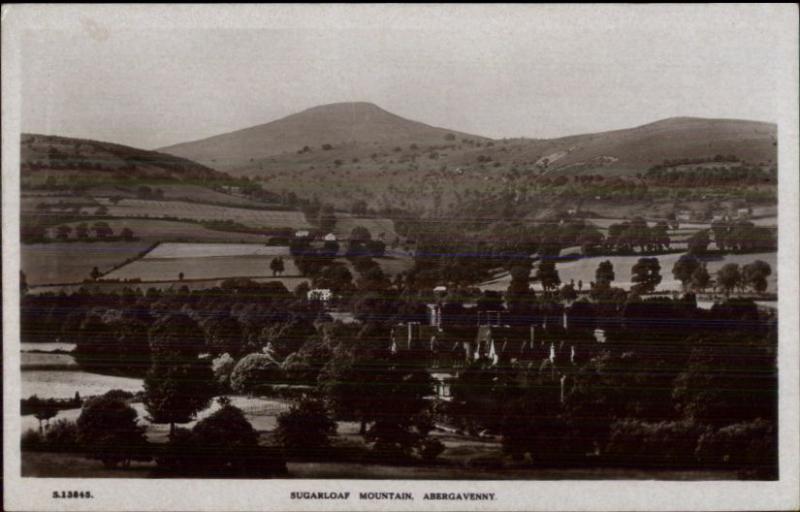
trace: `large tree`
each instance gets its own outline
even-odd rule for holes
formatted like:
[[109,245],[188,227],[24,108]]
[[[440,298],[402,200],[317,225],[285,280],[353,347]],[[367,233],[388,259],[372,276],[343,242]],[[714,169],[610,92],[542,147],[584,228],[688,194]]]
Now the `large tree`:
[[711,277],[708,271],[705,263],[703,263],[692,273],[690,284],[692,289],[698,291],[702,292],[711,285]]
[[427,435],[433,426],[429,413],[431,403],[428,399],[434,392],[433,381],[426,369],[421,367],[416,360],[408,359],[401,354],[396,354],[380,359],[374,370],[372,392],[385,398],[374,403],[372,408],[367,412],[372,424],[366,434],[365,438],[375,442],[374,451],[386,456],[408,456],[411,452]]
[[330,418],[323,402],[316,398],[304,397],[291,405],[290,410],[277,416],[277,427],[275,431],[276,437],[282,446],[294,453],[299,453],[309,455],[319,455],[319,451],[327,447],[330,443],[330,436],[336,432],[336,423]]
[[692,235],[687,241],[688,249],[688,253],[692,255],[701,255],[706,253],[710,242],[708,230],[701,230]]
[[682,284],[684,290],[687,289],[696,270],[700,267],[700,263],[698,259],[692,255],[684,254],[675,263],[672,270],[672,273],[675,279],[679,280]]
[[596,270],[595,275],[595,279],[597,284],[604,285],[602,284],[610,285],[610,283],[614,281],[615,277],[614,269],[613,265],[610,260],[605,260],[599,264]]
[[149,334],[152,364],[145,378],[145,406],[155,423],[169,423],[173,433],[175,423],[184,423],[190,421],[195,414],[207,406],[214,392],[214,378],[209,359],[199,359],[206,347],[204,333],[198,324],[185,314],[171,314],[162,317],[154,323]]
[[536,313],[536,295],[530,285],[530,265],[521,265],[512,267],[510,273],[511,277],[511,281],[506,292],[505,299],[507,309],[511,317],[512,323],[533,323],[533,318]]
[[741,272],[743,284],[751,287],[755,291],[762,294],[767,288],[768,285],[767,278],[772,272],[771,266],[762,260],[757,260],[749,264],[744,265]]
[[[354,350],[340,347],[331,358],[321,371],[318,378],[318,388],[336,417],[340,419],[360,422],[360,433],[365,435],[368,424],[371,419],[370,412],[378,400],[378,396],[375,392],[375,384],[374,379],[376,375],[377,360],[366,352],[358,353]],[[387,396],[381,393],[380,396]]]
[[739,265],[735,263],[727,263],[717,271],[716,281],[719,287],[724,291],[726,295],[730,295],[731,291],[740,286],[742,281],[742,278]]
[[653,292],[661,281],[662,279],[660,272],[661,269],[658,258],[640,258],[636,264],[632,268],[632,275],[631,280],[634,284],[632,290],[639,294]]
[[561,282],[555,263],[550,260],[543,260],[539,263],[536,275],[536,279],[541,282],[543,290],[546,292],[556,289]]
[[144,434],[145,429],[137,424],[137,412],[121,398],[116,397],[109,393],[103,396],[92,399],[86,402],[77,421],[78,441],[85,448],[88,457],[101,460],[106,467],[114,467],[121,463],[127,465],[131,460],[146,459],[148,455],[147,450],[147,444]]

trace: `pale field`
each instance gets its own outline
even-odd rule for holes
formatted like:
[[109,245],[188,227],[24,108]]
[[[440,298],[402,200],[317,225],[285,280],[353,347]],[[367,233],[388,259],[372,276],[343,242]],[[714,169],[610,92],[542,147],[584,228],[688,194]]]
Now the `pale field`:
[[[602,229],[608,229],[611,225],[618,224],[625,222],[630,222],[630,219],[616,218],[586,218],[587,221]],[[702,229],[711,228],[709,223],[682,222],[678,222],[679,226],[678,230],[684,230],[697,231]],[[652,227],[658,223],[654,221],[647,221],[647,226]]]
[[[599,263],[606,260],[611,261],[616,275],[612,286],[621,287],[627,290],[631,287],[631,269],[637,262],[641,256],[600,256],[565,262],[557,262],[556,267],[562,283],[568,283],[573,279],[576,284],[583,280],[583,289],[588,291],[590,282],[595,281],[595,272]],[[759,259],[766,262],[772,267],[772,274],[768,278],[768,293],[777,293],[777,253],[771,253],[761,253],[728,255],[707,260],[707,268],[712,277],[724,265],[728,263],[735,263],[741,266]],[[655,292],[681,291],[681,283],[672,277],[672,268],[681,255],[680,253],[669,254],[656,256],[660,262],[662,280]],[[506,272],[491,280],[483,283],[479,287],[484,290],[505,291],[510,283],[510,276]],[[541,284],[537,282],[533,286],[537,291],[541,291]]]
[[301,212],[293,211],[250,209],[221,206],[180,201],[169,201],[126,199],[115,205],[111,204],[106,198],[99,201],[108,207],[109,215],[115,217],[147,217],[156,218],[171,217],[207,221],[234,221],[249,227],[262,229],[283,227],[295,229],[308,229],[310,226]]
[[23,352],[27,351],[50,352],[58,350],[63,351],[73,351],[77,345],[73,343],[57,342],[45,342],[41,343],[31,342],[20,342],[20,350]]
[[757,226],[761,226],[774,227],[778,225],[778,217],[764,217],[750,220],[753,224]]
[[46,284],[79,283],[88,278],[90,273],[95,265],[102,272],[106,271],[128,259],[136,256],[152,244],[148,241],[140,240],[129,242],[59,242],[39,244],[21,244],[20,263],[29,285]]
[[78,366],[73,356],[67,354],[55,353],[37,353],[24,352],[20,354],[21,362],[21,368],[24,372],[25,370],[46,369],[64,369],[77,368]]
[[238,256],[290,256],[288,246],[267,246],[262,244],[224,243],[162,243],[143,258],[145,260],[195,258],[199,257],[206,258]]
[[113,389],[120,389],[134,393],[143,390],[142,379],[95,374],[80,371],[58,370],[24,370],[21,374],[21,397],[26,398],[34,394],[41,398],[73,398],[76,391],[83,397],[102,394]]
[[[183,273],[184,280],[198,280],[221,279],[236,277],[265,277],[273,276],[269,266],[272,256],[229,256],[207,257],[198,257],[161,259],[143,259],[135,261],[108,274],[104,278],[111,279],[140,279],[144,281],[179,281],[179,273]],[[288,277],[299,277],[299,272],[290,258],[284,258],[285,271],[284,275]]]
[[178,281],[182,272],[184,280],[208,280],[214,278],[221,279],[235,277],[268,277],[272,275],[269,265],[274,256],[284,256],[284,275],[288,277],[299,277],[300,273],[289,256],[289,247],[268,246],[259,244],[172,243],[161,244],[143,258],[121,267],[103,277],[110,279],[140,279],[144,281]]

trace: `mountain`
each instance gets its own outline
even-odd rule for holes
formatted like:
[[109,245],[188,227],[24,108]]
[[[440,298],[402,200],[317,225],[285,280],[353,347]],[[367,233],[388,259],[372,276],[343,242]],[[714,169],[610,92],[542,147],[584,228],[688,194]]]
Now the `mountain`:
[[312,149],[319,149],[324,145],[335,147],[358,145],[362,147],[377,144],[389,144],[400,145],[441,143],[449,133],[458,138],[485,140],[484,138],[436,127],[406,119],[386,111],[371,103],[355,102],[330,104],[314,107],[272,122],[204,139],[161,148],[158,150],[222,169],[237,167],[252,161],[283,154],[295,155],[306,146]]

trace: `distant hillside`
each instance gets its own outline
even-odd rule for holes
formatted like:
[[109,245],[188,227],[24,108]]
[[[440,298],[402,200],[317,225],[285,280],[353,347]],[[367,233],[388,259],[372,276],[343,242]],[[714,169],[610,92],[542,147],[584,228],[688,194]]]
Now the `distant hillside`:
[[577,174],[593,173],[604,169],[617,174],[634,174],[667,160],[702,158],[717,155],[734,155],[742,160],[753,163],[770,163],[776,161],[776,145],[777,127],[773,124],[753,121],[693,118],[684,117],[667,119],[634,128],[568,137],[531,143],[522,153],[532,159],[536,158],[550,172]]
[[62,178],[67,176],[123,179],[182,181],[198,181],[227,178],[225,174],[186,159],[167,154],[99,141],[38,134],[26,134],[21,135],[21,167],[23,183],[43,181],[49,177]]
[[490,139],[432,127],[397,117],[369,103],[325,105],[268,124],[162,150],[220,165],[233,175],[256,178],[275,193],[292,192],[307,199],[315,196],[344,208],[362,199],[374,208],[402,208],[431,211],[478,201],[493,207],[509,203],[508,197],[531,198],[548,179],[587,176],[634,178],[667,161],[712,162],[709,166],[726,168],[713,160],[732,162],[726,167],[755,166],[768,170],[777,166],[776,125],[755,121],[691,118],[672,118],[628,129],[550,139]]
[[383,144],[408,145],[412,143],[429,145],[444,142],[446,137],[468,138],[480,140],[484,138],[431,126],[392,114],[371,103],[356,102],[331,104],[315,107],[272,122],[196,141],[161,148],[160,151],[183,157],[222,169],[240,167],[252,161],[282,155],[282,158],[290,158],[307,146],[312,150],[320,150],[325,145],[336,147],[357,145],[362,148]]

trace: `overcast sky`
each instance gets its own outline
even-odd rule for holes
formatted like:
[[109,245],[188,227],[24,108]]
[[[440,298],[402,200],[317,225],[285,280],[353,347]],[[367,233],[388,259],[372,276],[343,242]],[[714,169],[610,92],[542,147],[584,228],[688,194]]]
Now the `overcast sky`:
[[75,12],[54,24],[62,30],[40,29],[25,32],[22,47],[22,124],[25,131],[98,139],[152,149],[264,123],[320,104],[349,101],[370,101],[398,115],[434,125],[492,137],[550,137],[636,126],[674,115],[776,120],[776,18],[788,11],[716,6],[653,7],[611,6],[536,7],[538,6],[466,7],[297,7],[280,10],[266,5],[257,11],[204,11],[197,18],[202,28],[191,29],[179,10],[177,27],[166,29],[164,17],[152,9],[126,17]]

